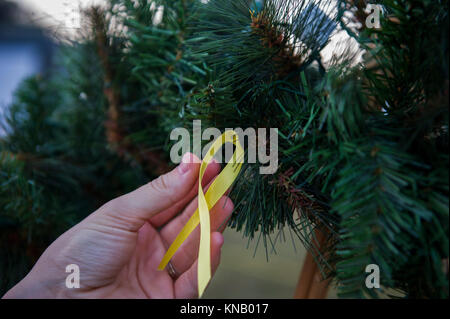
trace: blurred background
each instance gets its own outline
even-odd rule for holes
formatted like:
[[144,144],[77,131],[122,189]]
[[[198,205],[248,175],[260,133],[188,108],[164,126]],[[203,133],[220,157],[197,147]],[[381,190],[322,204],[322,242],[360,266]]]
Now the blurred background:
[[[55,47],[64,39],[75,39],[80,25],[79,8],[94,4],[101,4],[103,1],[81,0],[74,1],[54,0],[12,0],[8,1],[0,0],[0,120],[6,107],[11,103],[14,91],[22,80],[31,75],[44,72],[51,64]],[[288,230],[279,236],[275,251],[271,250],[266,251],[260,242],[256,250],[257,238],[250,243],[238,233],[228,228],[225,232],[225,244],[222,250],[222,261],[214,279],[205,294],[204,298],[289,298],[293,296],[306,253],[298,239],[291,237]],[[333,298],[337,295],[332,287],[329,293],[329,298]]]
[[[286,242],[278,242],[275,247],[276,251],[269,250],[267,256],[263,245],[260,242],[260,246],[255,250],[257,238],[251,242],[250,247],[247,248],[247,239],[232,229],[227,229],[224,234],[225,239],[225,243],[222,249],[221,263],[217,272],[209,288],[204,295],[205,298],[291,298],[293,297],[306,254],[306,251],[298,239],[291,238],[288,230],[284,231]],[[336,291],[332,284],[328,294],[328,298],[337,298]]]

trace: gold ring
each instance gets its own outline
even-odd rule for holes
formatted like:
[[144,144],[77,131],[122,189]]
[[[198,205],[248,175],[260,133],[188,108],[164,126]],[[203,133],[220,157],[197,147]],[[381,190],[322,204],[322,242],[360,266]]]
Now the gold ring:
[[169,276],[174,280],[176,280],[179,276],[178,272],[175,269],[171,262],[169,261],[167,265],[167,268]]

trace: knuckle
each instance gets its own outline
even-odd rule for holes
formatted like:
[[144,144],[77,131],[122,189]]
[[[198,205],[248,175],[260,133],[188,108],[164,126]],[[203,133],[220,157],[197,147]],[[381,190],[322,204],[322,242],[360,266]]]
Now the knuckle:
[[125,200],[123,195],[109,201],[102,206],[102,210],[109,212],[114,212],[119,211],[123,208]]
[[159,196],[164,198],[170,202],[170,205],[174,205],[175,203],[174,197],[176,193],[177,195],[176,187],[171,187],[170,180],[169,182],[170,178],[167,174],[160,176],[156,179],[152,181],[149,185],[150,192],[154,192],[159,195]]
[[102,212],[108,213],[116,211],[119,203],[119,198],[115,198],[107,202],[100,207],[99,211]]
[[168,188],[168,178],[166,174],[158,177],[158,178],[151,182],[151,187],[157,191],[162,192],[167,192]]

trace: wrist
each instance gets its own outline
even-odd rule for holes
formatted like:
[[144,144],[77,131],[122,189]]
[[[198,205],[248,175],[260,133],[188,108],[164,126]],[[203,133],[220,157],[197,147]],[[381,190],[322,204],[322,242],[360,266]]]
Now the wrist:
[[50,285],[42,280],[36,280],[34,279],[31,272],[28,275],[8,291],[1,299],[50,299],[57,298],[61,295],[54,289],[49,289]]

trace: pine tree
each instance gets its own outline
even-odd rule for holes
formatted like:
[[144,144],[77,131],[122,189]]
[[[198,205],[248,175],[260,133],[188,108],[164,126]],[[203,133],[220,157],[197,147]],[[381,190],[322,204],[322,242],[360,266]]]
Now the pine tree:
[[[103,202],[129,190],[169,169],[170,132],[177,127],[192,128],[192,120],[199,119],[204,127],[229,128],[278,128],[279,167],[274,175],[259,175],[259,164],[245,163],[231,193],[236,208],[228,225],[270,249],[278,243],[285,227],[310,250],[325,275],[336,279],[341,297],[380,297],[395,291],[408,298],[448,298],[449,211],[448,200],[448,0],[378,0],[383,11],[379,28],[368,28],[366,22],[368,1],[328,0],[199,1],[195,0],[111,0],[106,8],[94,7],[86,10],[83,40],[60,47],[60,65],[44,76],[27,80],[18,91],[7,118],[7,134],[1,142],[0,206],[1,244],[0,272],[2,292],[23,276],[45,247],[61,233]],[[345,33],[350,40],[342,52],[335,52],[331,60],[325,61],[322,54],[332,33]],[[382,290],[367,289],[365,267],[374,263],[380,267]],[[326,237],[325,247],[318,248],[316,237],[319,231]]]

